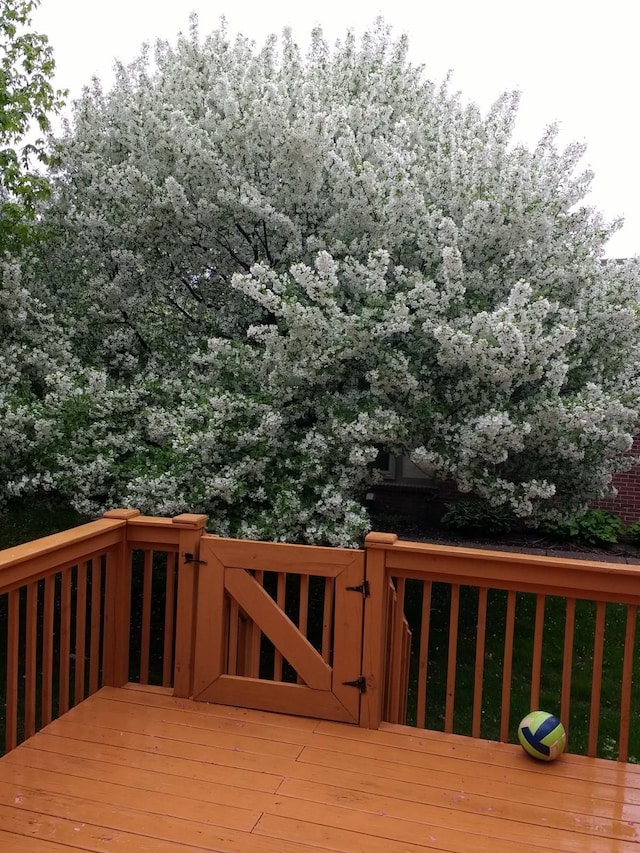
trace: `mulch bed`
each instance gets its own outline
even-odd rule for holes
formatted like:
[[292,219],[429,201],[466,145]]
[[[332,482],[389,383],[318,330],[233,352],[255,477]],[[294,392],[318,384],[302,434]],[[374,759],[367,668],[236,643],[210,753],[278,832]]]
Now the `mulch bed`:
[[640,547],[631,543],[621,542],[607,547],[587,546],[577,542],[563,542],[535,531],[521,531],[511,534],[504,534],[493,536],[485,536],[448,529],[435,523],[417,523],[409,519],[404,520],[398,517],[386,524],[383,518],[374,518],[372,523],[374,531],[396,533],[400,538],[429,543],[490,550],[511,551],[518,553],[633,564],[640,564]]

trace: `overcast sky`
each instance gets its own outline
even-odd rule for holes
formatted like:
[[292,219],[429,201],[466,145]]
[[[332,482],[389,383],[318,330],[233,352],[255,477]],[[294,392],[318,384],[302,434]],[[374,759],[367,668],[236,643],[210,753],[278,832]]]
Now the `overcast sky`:
[[523,94],[517,135],[533,145],[548,123],[559,122],[564,140],[586,141],[588,148],[584,163],[596,172],[589,201],[610,217],[625,217],[625,227],[611,240],[607,254],[618,257],[640,254],[640,182],[638,176],[638,91],[640,84],[640,50],[638,46],[640,7],[638,0],[443,0],[351,0],[322,0],[318,4],[287,0],[235,0],[229,4],[210,0],[44,0],[33,18],[37,29],[47,34],[55,50],[58,85],[75,97],[96,73],[106,84],[111,80],[114,59],[129,60],[136,56],[142,43],[160,37],[173,39],[179,31],[187,29],[190,11],[198,12],[202,33],[214,29],[224,14],[231,32],[241,32],[261,44],[267,35],[289,25],[303,47],[313,26],[319,23],[332,41],[350,27],[360,33],[380,13],[397,33],[409,33],[412,60],[424,65],[426,76],[439,81],[452,69],[454,86],[485,110],[503,90],[518,88]]

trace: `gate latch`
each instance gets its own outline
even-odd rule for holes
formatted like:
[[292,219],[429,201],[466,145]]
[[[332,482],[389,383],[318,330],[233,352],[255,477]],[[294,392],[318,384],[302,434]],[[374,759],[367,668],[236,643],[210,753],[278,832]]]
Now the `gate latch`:
[[188,553],[184,552],[183,555],[185,564],[206,564],[206,561],[198,559],[196,559],[192,553]]

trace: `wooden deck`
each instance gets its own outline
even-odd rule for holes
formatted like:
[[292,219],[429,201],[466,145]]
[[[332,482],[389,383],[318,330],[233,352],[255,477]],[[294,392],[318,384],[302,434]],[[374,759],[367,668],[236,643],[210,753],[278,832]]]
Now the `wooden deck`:
[[498,853],[546,850],[615,853],[640,850],[640,767],[568,755],[551,765],[536,763],[517,747],[385,724],[377,732],[354,726],[175,699],[167,689],[128,687],[104,688],[0,760],[0,850],[10,853],[70,853],[78,850],[105,853],[195,853],[203,850],[230,853],[319,853],[326,850],[348,853],[417,853],[424,850]]

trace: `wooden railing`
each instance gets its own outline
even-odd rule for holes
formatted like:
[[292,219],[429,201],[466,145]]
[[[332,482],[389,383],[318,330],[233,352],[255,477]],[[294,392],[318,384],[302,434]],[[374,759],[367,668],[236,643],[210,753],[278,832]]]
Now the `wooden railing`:
[[124,520],[100,520],[76,529],[3,551],[0,555],[0,647],[3,651],[0,662],[0,727],[5,732],[4,749],[8,750],[96,690],[104,680],[105,669],[113,664],[107,653],[106,588],[118,557],[125,524]]
[[[171,519],[147,518],[132,510],[116,510],[89,524],[0,552],[0,753],[8,751],[104,685],[121,686],[129,680],[173,686],[177,695],[189,696],[193,677],[195,582],[199,540],[207,517],[184,515]],[[177,560],[183,559],[182,571],[176,576]],[[178,594],[185,605],[180,612],[177,606]]]
[[122,557],[110,600],[114,601],[113,620],[114,670],[106,683],[119,686],[130,681],[173,687],[176,696],[187,697],[192,693],[195,631],[196,589],[200,541],[206,522],[205,515],[181,514],[172,519],[144,516],[136,511],[114,510],[105,514],[105,518],[126,518]]
[[[365,673],[372,684],[383,683],[393,699],[390,705],[386,694],[373,690],[367,711],[367,725],[376,726],[380,719],[505,741],[515,740],[519,720],[531,709],[543,708],[559,716],[567,728],[571,750],[626,759],[631,755],[640,757],[640,738],[631,723],[640,709],[639,678],[636,631],[640,590],[640,566],[448,547],[400,541],[394,535],[371,533],[367,538],[367,576],[378,602],[365,619]],[[407,633],[400,620],[407,619],[413,637],[408,676]],[[383,619],[385,590],[392,589],[385,602],[393,616]],[[602,728],[614,733],[603,738]]]
[[9,750],[104,685],[121,686],[130,681],[172,687],[175,696],[236,703],[300,713],[352,720],[376,729],[382,720],[503,741],[514,740],[519,719],[537,706],[559,715],[569,730],[570,750],[627,759],[640,755],[640,734],[631,723],[640,709],[640,660],[635,639],[640,597],[640,566],[559,559],[403,542],[390,534],[369,534],[364,552],[245,543],[204,535],[206,516],[184,514],[171,519],[146,517],[133,510],[114,510],[91,524],[0,552],[0,752]]

